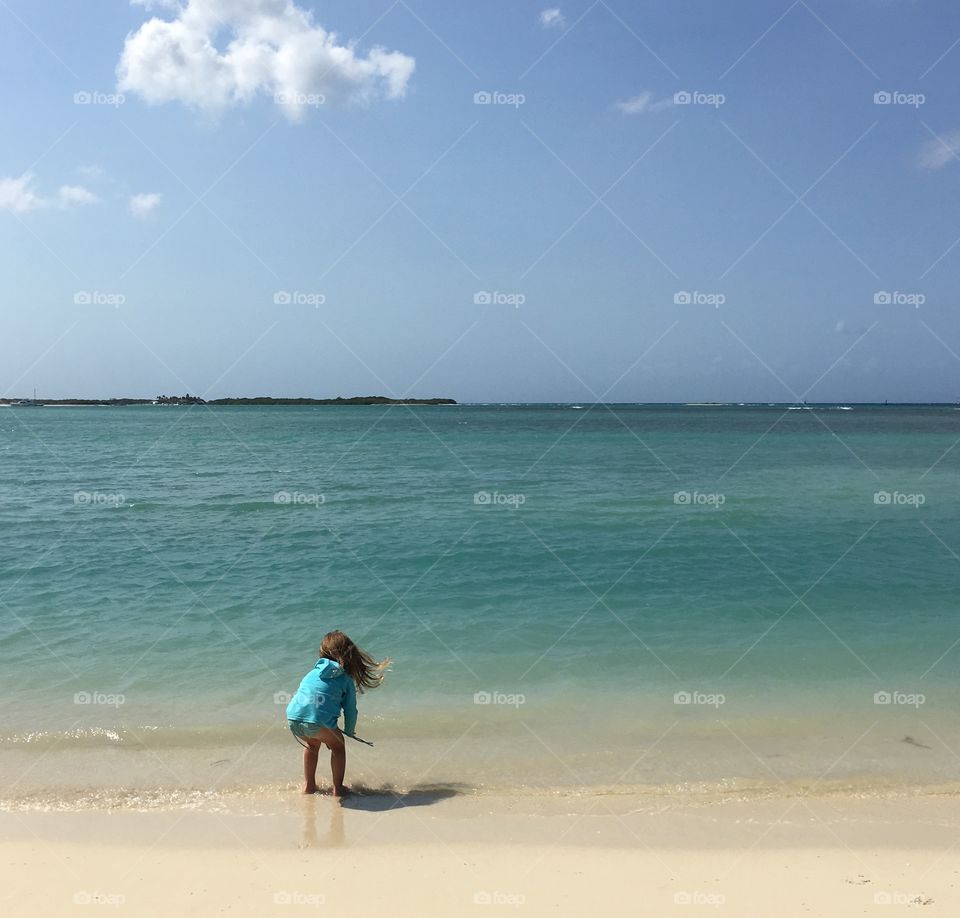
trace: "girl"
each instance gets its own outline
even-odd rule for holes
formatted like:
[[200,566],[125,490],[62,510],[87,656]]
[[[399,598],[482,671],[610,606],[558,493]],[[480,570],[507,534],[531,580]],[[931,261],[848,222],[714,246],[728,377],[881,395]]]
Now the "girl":
[[[290,730],[304,747],[303,761],[305,781],[304,794],[317,793],[316,772],[321,745],[326,745],[331,753],[331,767],[334,797],[339,798],[350,792],[343,784],[346,762],[346,753],[343,734],[354,736],[357,717],[356,693],[379,686],[390,663],[389,658],[379,662],[362,650],[343,632],[336,630],[325,635],[319,651],[320,659],[301,682],[298,690],[286,708]],[[342,733],[337,724],[342,709],[344,717],[344,725]]]

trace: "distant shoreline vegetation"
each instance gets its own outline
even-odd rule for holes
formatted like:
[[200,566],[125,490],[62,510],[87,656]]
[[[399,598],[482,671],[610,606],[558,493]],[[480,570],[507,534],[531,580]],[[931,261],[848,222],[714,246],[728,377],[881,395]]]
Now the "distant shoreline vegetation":
[[67,399],[28,399],[0,398],[0,407],[43,406],[58,407],[189,406],[376,406],[433,406],[440,405],[482,408],[526,408],[587,410],[598,407],[625,409],[764,410],[823,411],[848,411],[868,409],[919,409],[960,410],[960,402],[824,402],[820,403],[764,402],[512,402],[459,402],[451,398],[394,398],[383,396],[362,396],[326,398],[260,396],[256,397],[234,397],[209,400],[188,393],[183,395],[160,395],[154,398]]
[[[263,396],[247,398],[225,398],[209,400],[188,393],[181,396],[160,395],[153,399],[122,398],[102,399],[38,399],[36,404],[50,406],[138,406],[142,405],[175,406],[204,405],[227,406],[338,406],[389,405],[457,405],[456,401],[450,398],[408,399],[396,399],[383,396],[370,396],[324,399],[299,397],[294,398]],[[15,399],[0,399],[0,405],[10,405],[23,401]]]

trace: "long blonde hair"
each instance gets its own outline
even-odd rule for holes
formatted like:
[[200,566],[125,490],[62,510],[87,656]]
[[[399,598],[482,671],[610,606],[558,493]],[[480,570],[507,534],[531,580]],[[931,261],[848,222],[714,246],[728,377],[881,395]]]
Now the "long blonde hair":
[[336,630],[325,634],[319,652],[320,657],[336,661],[354,682],[359,693],[378,687],[382,684],[387,669],[392,661],[390,657],[378,662],[368,653],[362,650],[342,631]]

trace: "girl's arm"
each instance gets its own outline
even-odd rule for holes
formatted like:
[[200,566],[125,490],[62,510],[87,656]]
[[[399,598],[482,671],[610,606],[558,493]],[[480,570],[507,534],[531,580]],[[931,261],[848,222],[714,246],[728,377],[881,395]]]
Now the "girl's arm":
[[342,704],[344,716],[344,727],[343,732],[352,736],[355,732],[356,723],[358,715],[356,701],[356,688],[352,679],[347,676],[347,690]]

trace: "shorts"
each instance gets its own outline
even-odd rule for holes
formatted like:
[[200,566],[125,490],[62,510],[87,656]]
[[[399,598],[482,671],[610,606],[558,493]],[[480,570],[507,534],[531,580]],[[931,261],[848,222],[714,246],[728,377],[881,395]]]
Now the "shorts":
[[324,725],[311,722],[293,720],[289,720],[288,724],[291,731],[295,737],[300,737],[305,738],[312,737],[318,734],[320,730],[324,729]]

